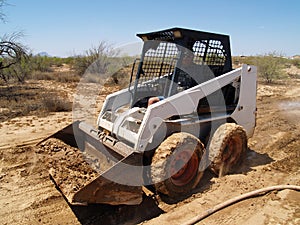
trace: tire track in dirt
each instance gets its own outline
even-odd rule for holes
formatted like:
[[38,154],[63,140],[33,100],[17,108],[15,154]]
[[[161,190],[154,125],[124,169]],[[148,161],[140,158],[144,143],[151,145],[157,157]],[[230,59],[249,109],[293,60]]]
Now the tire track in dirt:
[[[77,218],[72,213],[68,205],[64,200],[59,192],[56,190],[54,185],[49,178],[48,172],[44,169],[48,166],[44,164],[43,160],[36,155],[33,147],[25,147],[21,148],[10,148],[1,150],[1,155],[0,166],[1,170],[0,189],[0,203],[1,207],[0,216],[0,224],[43,224],[47,223],[58,224],[78,224]],[[66,220],[63,218],[69,218]]]

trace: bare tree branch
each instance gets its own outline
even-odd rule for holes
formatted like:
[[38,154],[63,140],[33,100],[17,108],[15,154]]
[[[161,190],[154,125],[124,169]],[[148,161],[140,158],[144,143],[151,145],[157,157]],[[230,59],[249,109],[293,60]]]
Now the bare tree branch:
[[14,77],[20,80],[19,78],[19,74],[13,73],[15,75],[12,75],[12,71],[17,71],[13,67],[17,66],[22,63],[21,62],[25,60],[26,61],[28,57],[27,53],[27,49],[24,45],[17,41],[23,36],[22,32],[16,32],[10,35],[6,34],[1,38],[0,39],[0,79],[4,80],[6,83],[10,77]]
[[22,57],[26,57],[27,55],[27,51],[26,47],[17,41],[22,35],[22,33],[18,32],[16,33],[11,34],[13,35],[4,35],[0,40],[0,70],[7,68],[21,61]]
[[4,23],[6,20],[6,16],[4,12],[3,11],[3,7],[7,5],[6,1],[4,0],[0,0],[0,21],[2,21]]
[[113,46],[104,41],[101,41],[97,46],[93,46],[85,52],[85,56],[75,57],[75,62],[73,67],[78,74],[82,76],[88,68],[88,72],[94,74],[102,74],[107,73],[108,69],[111,64],[111,62],[110,58],[116,56],[118,52],[113,48]]

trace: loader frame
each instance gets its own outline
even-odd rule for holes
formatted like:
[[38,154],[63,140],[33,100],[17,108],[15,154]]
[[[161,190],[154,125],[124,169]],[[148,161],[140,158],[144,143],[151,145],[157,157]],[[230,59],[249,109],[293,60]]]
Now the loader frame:
[[[55,170],[50,171],[51,176],[71,204],[105,203],[115,205],[122,204],[133,205],[142,203],[142,185],[153,185],[152,180],[149,176],[152,158],[159,145],[175,133],[184,133],[194,137],[201,144],[203,149],[210,143],[209,138],[221,124],[228,122],[234,123],[242,126],[248,138],[252,136],[254,131],[256,114],[256,78],[257,70],[255,66],[243,65],[239,69],[232,70],[229,36],[179,28],[174,28],[165,30],[137,35],[144,41],[143,51],[140,59],[136,60],[133,64],[129,87],[116,92],[107,96],[98,117],[96,128],[84,122],[77,121],[48,138],[56,138],[92,156],[89,160],[94,160],[94,155],[100,163],[100,168],[94,168],[98,176],[75,192],[61,182]],[[185,67],[184,58],[192,55],[195,71]],[[160,101],[149,105],[149,98],[159,96]],[[195,172],[200,173],[204,171],[208,165],[204,164]],[[202,160],[199,152],[199,163]]]
[[[108,121],[106,113],[118,112],[118,110],[131,103],[131,94],[129,90],[125,89],[107,96],[106,100],[98,119],[98,126],[115,134],[118,140],[125,140],[129,147],[135,152],[141,152],[155,148],[151,143],[152,140],[161,140],[162,134],[165,139],[167,135],[166,131],[160,130],[163,123],[172,124],[179,124],[192,132],[199,130],[194,128],[202,123],[217,120],[233,121],[238,124],[242,125],[246,131],[249,138],[253,135],[255,125],[256,105],[256,67],[252,66],[244,65],[241,68],[234,70],[172,96],[148,107],[147,109],[131,108],[121,115],[114,121]],[[225,104],[216,109],[213,115],[198,115],[197,110],[198,104],[200,100],[231,83],[240,79],[239,94],[239,98],[237,104],[230,106],[234,108],[228,110]],[[126,128],[126,120],[129,124],[130,121],[141,122],[137,133]],[[177,115],[185,115],[184,117],[174,120],[170,119]],[[191,133],[199,138],[199,134]]]

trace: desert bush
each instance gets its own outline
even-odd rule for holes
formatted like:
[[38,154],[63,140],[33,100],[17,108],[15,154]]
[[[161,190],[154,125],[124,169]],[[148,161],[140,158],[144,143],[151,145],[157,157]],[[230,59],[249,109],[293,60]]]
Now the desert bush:
[[[8,67],[1,70],[0,71],[2,80],[3,80],[7,83],[11,81],[13,82],[16,81],[23,83],[27,77],[31,74],[32,71],[29,65],[28,64],[28,58],[26,57],[21,57],[20,61]],[[8,61],[11,59],[6,59],[3,61]]]
[[55,68],[63,67],[64,65],[68,65],[72,62],[73,58],[61,58],[55,57],[37,56],[33,56],[31,55],[29,60],[28,65],[31,69],[31,74],[29,77],[30,79],[39,80],[52,80],[63,83],[70,82],[77,82],[81,79],[80,78],[74,71],[65,70],[59,71],[55,71]]
[[30,77],[30,79],[37,80],[55,80],[54,75],[53,77],[53,73],[47,72],[45,72],[33,71]]
[[126,56],[119,57],[120,62],[121,60],[121,65],[124,67],[128,67],[128,66],[132,67],[132,65],[135,59],[135,57],[124,55]]
[[50,63],[51,66],[62,67],[64,63],[65,60],[63,58],[57,57],[49,57]]
[[284,78],[285,72],[284,74],[283,68],[287,68],[290,64],[289,59],[283,57],[279,54],[275,52],[271,52],[263,55],[252,56],[240,57],[233,57],[233,61],[235,65],[242,64],[247,64],[256,65],[258,68],[258,76],[265,80],[267,83],[271,83],[275,80],[279,78]]
[[[65,59],[55,57],[55,58],[43,56],[33,56],[32,54],[26,57],[21,58],[19,62],[13,65],[8,68],[1,70],[1,74],[2,78],[7,82],[10,80],[16,80],[20,82],[24,82],[27,78],[31,79],[40,80],[55,80],[59,82],[76,82],[80,79],[74,74],[70,74],[69,71],[63,71],[59,73],[54,72],[53,66],[59,67],[64,65]],[[11,59],[6,58],[5,61],[6,61]]]
[[296,58],[291,60],[292,65],[293,65],[300,69],[300,58]]
[[81,56],[76,56],[75,58],[74,56],[71,66],[72,70],[74,70],[77,75],[82,76],[83,76],[83,75],[90,64],[89,61],[91,61],[87,58],[89,57]]
[[24,63],[27,59],[27,48],[18,41],[22,37],[22,33],[18,32],[11,34],[6,34],[2,37],[0,39],[0,77],[3,81],[7,82],[12,78],[18,78],[16,79],[22,82],[23,82],[27,74],[24,70]]
[[276,79],[283,77],[283,73],[282,69],[284,68],[285,59],[281,56],[273,52],[274,53],[269,53],[255,58],[255,65],[257,65],[258,69],[258,75],[262,78],[268,83],[271,83]]
[[[106,86],[112,86],[117,85],[121,88],[125,88],[129,86],[130,78],[132,72],[132,68],[133,64],[131,64],[124,66],[124,67],[112,74],[112,76],[107,79],[105,85]],[[133,72],[134,76],[137,72],[137,66],[135,66],[135,70]],[[135,77],[133,77],[132,83],[134,83],[134,81]]]
[[[23,82],[27,74],[27,70],[24,70],[24,62],[27,58],[27,47],[19,41],[22,36],[23,38],[23,32],[15,32],[11,34],[4,34],[0,38],[0,79],[6,83],[12,77],[16,76],[17,80]],[[0,22],[4,23],[6,16],[2,10],[7,4],[6,0],[0,0]]]
[[75,82],[79,82],[80,78],[78,75],[72,72],[67,71],[65,72],[41,72],[35,71],[31,74],[30,78],[34,80],[51,80],[56,81],[62,83],[68,83]]
[[63,83],[75,82],[79,82],[80,78],[77,74],[69,72],[62,72],[58,73],[58,74],[54,76],[56,81]]
[[83,76],[87,69],[88,69],[88,73],[103,74],[108,73],[111,68],[112,64],[112,58],[113,58],[117,55],[117,51],[113,49],[113,47],[105,42],[103,40],[98,46],[94,46],[87,50],[83,56],[79,56],[75,57],[72,63],[72,68],[78,75]]
[[44,56],[32,56],[31,54],[29,63],[32,70],[40,72],[53,72],[53,69],[51,67],[51,61],[50,57]]
[[33,86],[28,86],[25,84],[18,84],[14,83],[12,86],[7,84],[0,86],[0,109],[6,109],[0,112],[0,121],[4,121],[10,118],[13,118],[17,116],[22,116],[30,114],[33,111],[38,110],[40,106],[39,97],[39,89]]
[[41,106],[44,111],[49,112],[60,112],[71,111],[72,109],[72,103],[68,100],[67,96],[59,96],[58,94],[54,93],[48,93],[42,96]]
[[27,82],[23,84],[15,83],[12,85],[7,85],[7,84],[0,86],[0,122],[16,117],[21,116],[31,115],[44,116],[51,112],[72,111],[72,104],[66,92],[50,91],[42,87],[36,85],[36,82],[31,83]]

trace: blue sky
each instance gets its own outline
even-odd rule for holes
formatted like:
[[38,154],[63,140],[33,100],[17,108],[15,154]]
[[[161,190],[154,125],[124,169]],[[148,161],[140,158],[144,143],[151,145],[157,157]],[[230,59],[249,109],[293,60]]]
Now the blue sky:
[[96,46],[101,41],[105,41],[117,47],[126,44],[140,41],[135,35],[136,33],[147,32],[174,27],[181,27],[226,34],[230,35],[233,55],[256,55],[276,51],[287,56],[300,54],[300,0],[254,0],[250,1],[234,0],[217,0],[209,1],[195,0],[175,1],[165,0],[139,1],[133,0],[123,1],[105,0],[107,1],[93,0],[82,1],[76,0],[6,0],[11,5],[5,6],[3,10],[7,17],[5,23],[0,23],[0,35],[22,30],[25,35],[22,41],[30,47],[34,53],[45,51],[54,56],[67,56],[80,54],[92,46]]

